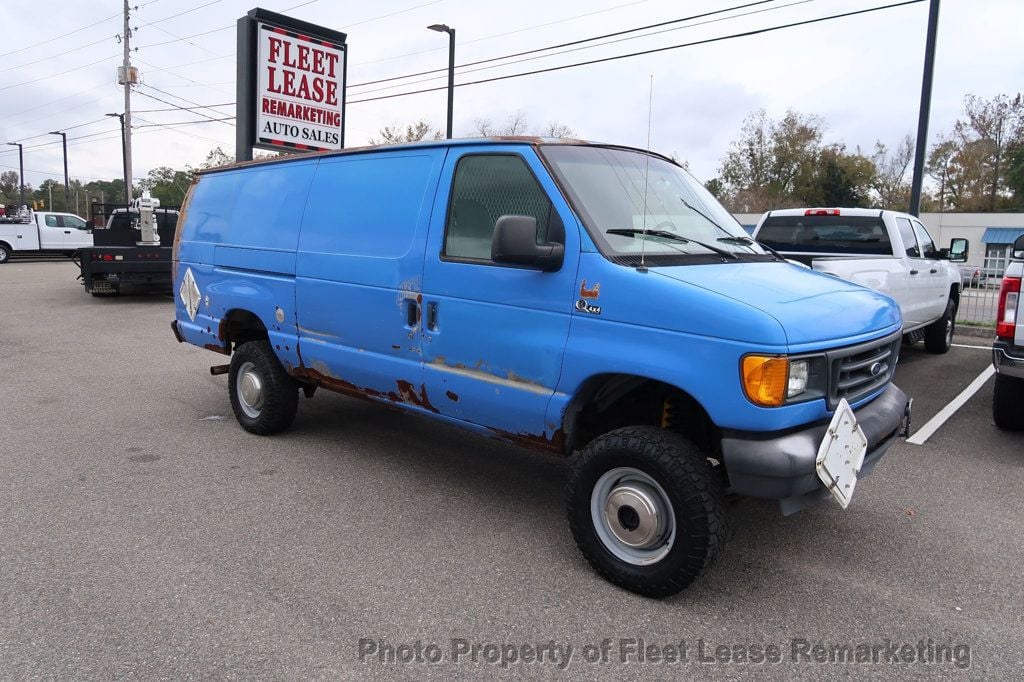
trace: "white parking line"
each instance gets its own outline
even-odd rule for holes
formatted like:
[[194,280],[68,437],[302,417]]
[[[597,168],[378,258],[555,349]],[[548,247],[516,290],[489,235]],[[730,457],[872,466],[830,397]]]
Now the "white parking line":
[[976,345],[958,344],[954,343],[950,346],[961,348],[966,348],[979,349],[991,351],[992,347],[990,346],[980,346]]
[[906,442],[921,446],[961,407],[995,374],[995,368],[990,365],[977,377],[957,396],[909,438]]

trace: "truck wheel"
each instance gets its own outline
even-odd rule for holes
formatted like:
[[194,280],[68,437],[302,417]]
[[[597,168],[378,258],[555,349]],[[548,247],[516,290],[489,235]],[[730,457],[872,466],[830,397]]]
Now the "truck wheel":
[[955,329],[955,315],[956,309],[953,301],[949,299],[943,316],[925,328],[925,347],[928,352],[935,354],[943,354],[949,351],[951,346]]
[[10,252],[9,248],[6,244],[0,243],[0,264],[4,264],[7,263],[10,257]]
[[239,423],[245,430],[258,435],[271,435],[287,429],[295,419],[298,403],[298,385],[286,372],[267,340],[248,341],[237,348],[231,359],[229,375],[229,393],[233,411]]
[[579,453],[574,461],[567,489],[567,510],[570,527],[580,551],[599,574],[618,586],[648,597],[666,597],[686,588],[713,564],[728,538],[723,488],[704,454],[680,435],[650,425],[617,429],[594,440]]
[[1010,431],[1024,431],[1024,379],[1017,378],[996,374],[993,398],[993,419],[998,428]]

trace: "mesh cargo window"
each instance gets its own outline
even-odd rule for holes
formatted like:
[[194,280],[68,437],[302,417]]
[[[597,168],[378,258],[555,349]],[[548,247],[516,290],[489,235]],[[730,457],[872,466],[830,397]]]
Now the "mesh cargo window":
[[522,159],[512,155],[475,155],[461,158],[456,169],[446,231],[445,254],[449,257],[490,260],[492,234],[496,220],[503,215],[524,215],[536,218],[538,229],[538,244],[546,241],[550,208],[550,201]]

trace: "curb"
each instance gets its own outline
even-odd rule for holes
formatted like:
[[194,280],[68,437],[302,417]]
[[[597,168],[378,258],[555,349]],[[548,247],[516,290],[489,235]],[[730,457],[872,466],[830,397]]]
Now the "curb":
[[986,339],[990,341],[995,338],[995,331],[993,328],[964,325],[958,324],[954,333],[958,336],[966,336],[976,338]]

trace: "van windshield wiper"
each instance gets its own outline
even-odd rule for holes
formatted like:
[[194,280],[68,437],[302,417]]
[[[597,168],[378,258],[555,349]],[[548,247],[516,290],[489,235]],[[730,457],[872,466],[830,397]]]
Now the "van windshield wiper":
[[734,252],[668,231],[655,229],[625,228],[613,228],[606,230],[606,233],[625,236],[649,236],[666,239],[683,243],[692,243],[702,247],[722,256],[730,258],[734,260],[739,260],[738,255]]
[[786,258],[776,250],[764,243],[747,236],[731,236],[720,238],[717,241],[729,243],[733,243],[745,245],[753,245],[755,244],[768,252],[778,259],[782,260],[786,260]]
[[723,227],[716,221],[687,201],[680,194],[678,197],[685,207],[695,213],[727,236],[722,238],[717,239],[717,241],[748,246],[756,245],[778,256],[774,250],[769,249],[759,242],[748,237],[734,235]]

